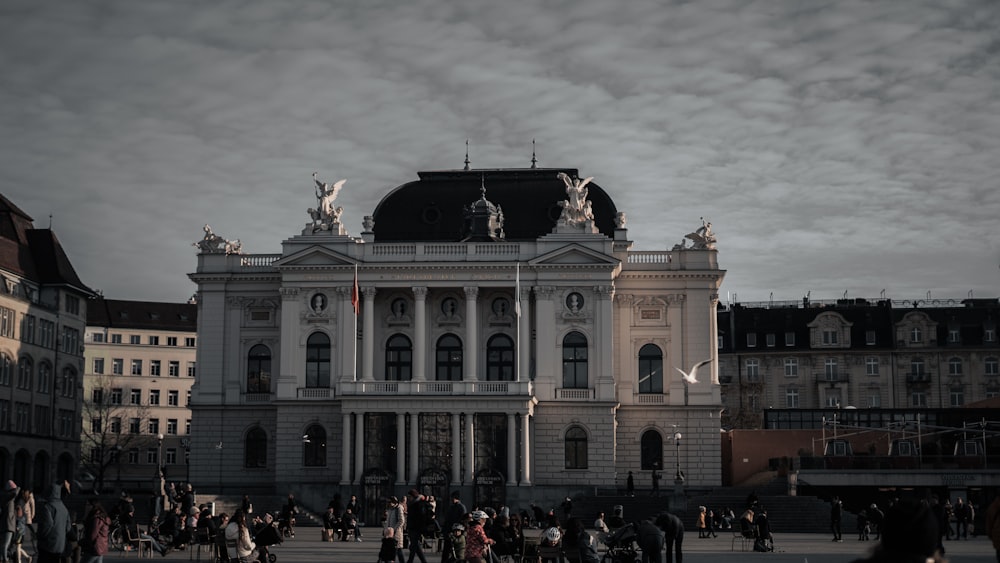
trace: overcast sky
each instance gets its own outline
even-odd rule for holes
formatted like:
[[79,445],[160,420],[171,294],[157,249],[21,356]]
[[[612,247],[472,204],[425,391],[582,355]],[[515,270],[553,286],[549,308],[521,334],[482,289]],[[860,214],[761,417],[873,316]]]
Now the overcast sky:
[[473,168],[528,167],[534,138],[540,167],[575,167],[601,185],[626,214],[635,250],[667,250],[707,219],[718,236],[719,264],[728,271],[720,295],[755,300],[852,297],[937,298],[997,297],[1000,292],[1000,3],[995,0],[857,0],[522,1],[64,1],[4,0],[0,8],[0,190],[44,228],[51,222],[83,281],[109,298],[184,301],[197,289],[188,279],[205,222],[224,238],[241,239],[247,253],[277,253],[282,240],[300,233],[315,202],[311,172],[327,181],[348,180],[338,199],[349,234],[359,235],[362,220],[391,188],[416,179],[416,171],[462,168],[468,138]]

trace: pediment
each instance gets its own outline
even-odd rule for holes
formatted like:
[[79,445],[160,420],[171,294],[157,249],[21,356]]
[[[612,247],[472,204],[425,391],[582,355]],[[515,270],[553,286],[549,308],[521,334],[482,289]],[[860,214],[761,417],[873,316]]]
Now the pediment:
[[604,266],[615,267],[619,265],[619,260],[613,257],[578,244],[571,244],[539,256],[529,262],[529,265],[535,266],[556,265],[567,265]]
[[276,268],[289,267],[339,266],[354,266],[357,261],[343,254],[331,250],[322,246],[312,246],[292,254],[285,256],[273,263]]

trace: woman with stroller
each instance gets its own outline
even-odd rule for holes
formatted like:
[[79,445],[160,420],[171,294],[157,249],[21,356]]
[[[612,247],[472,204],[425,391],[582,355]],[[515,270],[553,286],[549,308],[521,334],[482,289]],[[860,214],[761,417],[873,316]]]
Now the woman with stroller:
[[231,519],[225,530],[225,535],[227,548],[230,560],[234,562],[245,563],[252,563],[258,559],[258,553],[255,545],[251,537],[245,514],[242,509],[238,509],[234,514]]

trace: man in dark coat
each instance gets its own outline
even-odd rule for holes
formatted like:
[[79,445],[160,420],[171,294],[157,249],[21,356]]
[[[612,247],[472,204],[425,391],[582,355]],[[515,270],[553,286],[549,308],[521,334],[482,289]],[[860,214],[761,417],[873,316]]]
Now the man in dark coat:
[[37,536],[38,563],[59,563],[66,549],[68,535],[71,525],[69,513],[62,499],[63,488],[69,484],[65,483],[55,483],[51,486],[50,495],[40,503],[36,516],[38,525]]
[[423,534],[431,523],[428,514],[429,506],[424,496],[415,489],[411,489],[408,493],[409,497],[406,521],[406,528],[409,539],[410,554],[407,563],[413,563],[415,557],[419,559],[421,563],[427,563],[423,550],[422,542]]
[[663,563],[662,553],[664,548],[665,536],[664,532],[652,520],[643,520],[638,527],[637,533],[639,546],[642,552],[642,563]]
[[442,563],[445,563],[449,557],[451,541],[454,536],[451,532],[453,525],[458,524],[463,524],[467,510],[465,506],[461,501],[459,491],[454,491],[451,495],[451,502],[446,511],[442,528],[445,532],[444,536],[444,544],[442,550]]
[[677,563],[682,563],[683,554],[682,550],[682,546],[684,534],[684,527],[682,521],[674,514],[667,512],[662,512],[655,521],[657,526],[664,532],[666,552],[666,559],[667,563],[673,563],[673,554],[676,554]]

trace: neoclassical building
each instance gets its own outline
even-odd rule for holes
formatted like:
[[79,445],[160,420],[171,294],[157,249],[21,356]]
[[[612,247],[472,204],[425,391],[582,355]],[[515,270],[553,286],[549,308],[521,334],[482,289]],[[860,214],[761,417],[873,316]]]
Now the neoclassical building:
[[[316,204],[303,231],[283,241],[280,254],[248,254],[207,227],[198,247],[197,271],[189,276],[198,285],[198,373],[192,391],[191,478],[203,490],[287,492],[324,504],[336,492],[361,495],[369,512],[378,509],[378,499],[418,486],[440,495],[460,489],[478,504],[506,503],[515,507],[552,501],[565,495],[624,486],[625,475],[631,470],[646,488],[655,469],[664,471],[664,488],[679,468],[692,486],[720,484],[720,389],[718,384],[716,307],[722,278],[710,224],[704,224],[671,250],[633,251],[624,216],[603,188],[571,169],[531,169],[429,171],[389,192],[365,220],[359,237],[348,233],[334,199],[345,184],[316,182]],[[685,383],[680,373],[705,360],[693,383]]]

